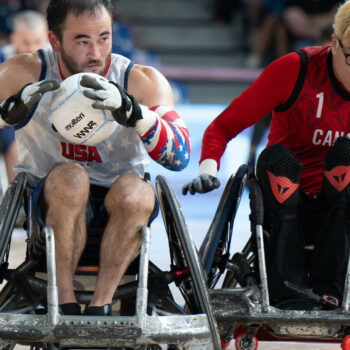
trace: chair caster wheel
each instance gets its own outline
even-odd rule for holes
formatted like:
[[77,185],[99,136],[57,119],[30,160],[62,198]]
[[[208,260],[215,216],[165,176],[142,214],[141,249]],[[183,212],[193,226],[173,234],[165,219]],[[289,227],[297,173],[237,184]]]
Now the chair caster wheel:
[[347,335],[343,340],[341,346],[342,350],[350,350],[350,335]]
[[231,342],[231,341],[226,342],[222,341],[221,342],[221,349],[225,350],[226,349],[230,346]]
[[236,338],[235,345],[236,350],[256,350],[258,346],[258,341],[256,337],[254,336],[249,336],[246,334],[242,334]]

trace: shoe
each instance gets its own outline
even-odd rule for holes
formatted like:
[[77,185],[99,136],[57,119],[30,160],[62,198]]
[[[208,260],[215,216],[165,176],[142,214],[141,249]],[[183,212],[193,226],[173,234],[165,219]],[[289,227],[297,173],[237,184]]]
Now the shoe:
[[65,303],[59,305],[60,313],[63,315],[81,315],[81,308],[79,304],[77,303]]
[[84,315],[101,316],[112,316],[112,308],[111,304],[106,304],[102,306],[86,306],[84,313]]

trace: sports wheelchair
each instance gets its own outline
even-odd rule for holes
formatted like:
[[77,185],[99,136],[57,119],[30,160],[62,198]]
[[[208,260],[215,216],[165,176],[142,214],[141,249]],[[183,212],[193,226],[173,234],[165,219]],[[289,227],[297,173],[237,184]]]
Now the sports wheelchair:
[[[202,262],[207,278],[207,284],[214,313],[218,326],[223,348],[227,347],[231,339],[235,338],[235,347],[239,350],[254,350],[258,348],[258,340],[337,342],[342,342],[342,349],[350,349],[350,310],[349,306],[350,292],[350,260],[349,262],[345,282],[345,288],[342,306],[331,311],[321,310],[310,311],[298,310],[283,310],[270,305],[269,298],[264,250],[264,235],[262,227],[264,214],[261,188],[255,176],[249,171],[247,165],[241,165],[235,174],[231,176],[226,185],[211,224],[199,250],[199,256]],[[230,256],[230,249],[234,222],[244,188],[249,188],[250,217],[251,231],[248,241],[242,250]],[[219,288],[219,279],[221,284]]]
[[[9,186],[0,205],[0,274],[2,285],[0,293],[0,349],[11,349],[17,344],[27,345],[34,349],[81,348],[148,349],[160,349],[160,343],[170,349],[221,349],[219,333],[206,286],[205,275],[199,260],[197,252],[189,234],[185,220],[176,195],[163,176],[156,177],[156,190],[168,240],[171,265],[169,271],[162,271],[149,260],[149,253],[151,236],[149,227],[142,228],[142,242],[140,254],[136,262],[132,263],[127,272],[134,276],[130,281],[119,286],[114,296],[113,303],[119,304],[112,316],[63,316],[59,312],[55,271],[55,261],[54,232],[48,225],[41,230],[34,217],[31,196],[32,189],[25,173],[20,173]],[[13,269],[9,269],[9,255],[14,227],[21,205],[24,205],[26,216],[24,227],[26,232],[26,256],[23,263]],[[78,275],[85,277],[96,274],[96,266],[79,266],[76,272],[75,292],[78,303],[88,304],[92,297],[92,291],[87,289],[78,279]],[[169,287],[170,282],[175,283],[184,297],[185,305],[177,305]]]

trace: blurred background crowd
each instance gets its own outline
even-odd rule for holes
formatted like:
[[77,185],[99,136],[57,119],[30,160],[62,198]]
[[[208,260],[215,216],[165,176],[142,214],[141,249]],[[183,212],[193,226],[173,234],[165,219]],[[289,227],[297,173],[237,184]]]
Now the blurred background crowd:
[[[156,66],[169,80],[174,90],[176,102],[180,104],[201,105],[218,105],[219,112],[246,88],[271,61],[292,50],[311,45],[328,45],[331,39],[333,18],[337,7],[341,1],[335,0],[114,0],[115,12],[113,27],[113,52],[121,54],[141,64]],[[45,14],[48,0],[0,0],[0,62],[16,54],[35,51],[48,44]],[[13,179],[15,175],[11,169],[17,158],[13,131],[0,131],[0,152],[5,159],[9,181]],[[253,147],[262,137],[263,131],[268,127],[269,118],[261,122],[251,135]],[[201,135],[195,135],[199,143],[191,145],[193,154],[199,153]]]
[[[248,55],[247,65],[254,67],[263,67],[270,61],[290,51],[301,47],[326,43],[330,41],[331,25],[337,6],[341,1],[337,0],[211,0],[191,0],[186,3],[199,3],[210,12],[213,26],[222,25],[230,25],[240,17],[247,42],[244,49]],[[28,10],[37,12],[45,15],[48,0],[0,0],[0,46],[7,45],[11,40],[16,16]],[[148,60],[152,63],[157,60],[156,55],[152,58],[151,53],[139,52],[140,48],[132,32],[133,23],[129,23],[119,16],[118,5],[124,6],[125,0],[114,0],[116,10],[114,28],[115,34],[113,51],[121,53],[126,56],[141,60]],[[153,0],[143,0],[144,6],[149,6],[153,11],[157,12],[157,2]],[[163,1],[169,6],[169,12],[176,0]],[[137,1],[129,0],[135,4],[134,11],[138,12]],[[187,12],[187,6],[183,6],[183,11]],[[139,10],[142,16],[142,6]]]

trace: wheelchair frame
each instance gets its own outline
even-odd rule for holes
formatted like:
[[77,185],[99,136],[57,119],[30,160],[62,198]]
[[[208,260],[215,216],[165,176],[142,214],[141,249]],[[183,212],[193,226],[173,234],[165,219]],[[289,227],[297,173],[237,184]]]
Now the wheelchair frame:
[[[47,299],[48,312],[44,315],[15,314],[11,312],[0,312],[0,337],[4,343],[3,348],[10,348],[17,343],[28,344],[49,349],[51,343],[59,342],[59,346],[102,347],[123,347],[139,349],[149,349],[158,344],[169,344],[169,349],[195,349],[199,348],[220,349],[220,338],[224,345],[232,338],[235,331],[243,327],[245,331],[236,340],[236,349],[252,350],[257,348],[256,336],[259,330],[265,330],[277,339],[340,341],[350,334],[349,296],[350,282],[350,262],[346,275],[343,305],[334,311],[305,311],[282,310],[269,305],[262,224],[263,220],[263,208],[261,191],[256,178],[247,176],[247,166],[243,164],[227,183],[212,222],[198,254],[193,244],[176,194],[162,176],[156,177],[156,187],[169,244],[172,271],[161,271],[149,263],[150,230],[143,227],[143,233],[138,284],[136,295],[136,312],[134,316],[89,317],[59,315],[55,279],[53,233],[50,227],[45,227],[48,274]],[[245,187],[249,188],[251,212],[251,234],[244,250],[229,257],[234,222],[242,193]],[[152,301],[148,292],[148,281],[153,272],[157,278],[175,282],[183,294],[186,304],[183,311],[171,298],[163,294],[163,300]],[[20,173],[15,184],[11,184],[0,206],[0,214],[16,213],[19,197],[27,195],[26,176]],[[1,258],[8,256],[10,235],[7,233],[13,230],[14,220],[10,217],[9,224],[0,221],[0,240],[5,243],[0,248]],[[121,287],[116,296],[130,295],[130,289]],[[40,302],[29,294],[28,299],[40,309]],[[17,268],[17,272],[26,271],[26,262]],[[19,278],[22,287],[33,282]],[[223,279],[222,289],[216,286],[221,275]],[[0,292],[0,305],[4,300]],[[244,285],[237,288],[237,283]]]
[[[264,330],[275,339],[330,341],[338,340],[340,342],[350,334],[350,315],[349,311],[350,291],[350,258],[348,264],[345,282],[343,302],[341,307],[332,311],[318,310],[313,311],[283,310],[270,305],[267,281],[262,223],[263,225],[263,208],[262,195],[259,183],[254,176],[248,176],[248,167],[243,164],[229,180],[226,186],[211,225],[201,247],[199,254],[206,271],[210,297],[222,340],[225,345],[232,338],[236,330],[240,329],[241,333],[236,339],[236,349],[252,350],[257,349],[257,340],[255,336],[259,330]],[[241,253],[234,254],[232,258],[229,258],[229,247],[232,236],[232,228],[240,199],[245,185],[249,190],[251,213],[251,235]],[[219,275],[225,273],[222,289],[214,288],[218,278],[215,273]],[[260,282],[250,279],[253,274],[257,275]],[[350,349],[343,341],[343,349]],[[238,280],[243,287],[236,287]]]
[[[47,283],[38,281],[26,273],[36,264],[30,258],[14,270],[9,270],[7,264],[12,233],[22,200],[26,199],[27,212],[28,238],[39,226],[34,222],[30,195],[31,189],[27,184],[27,176],[21,172],[9,187],[0,206],[0,239],[1,275],[8,280],[10,287],[4,287],[0,293],[0,349],[11,349],[18,343],[44,349],[60,347],[98,348],[105,347],[119,348],[150,349],[160,344],[169,344],[169,349],[220,349],[220,342],[216,322],[211,308],[203,272],[175,193],[171,188],[164,177],[158,176],[156,180],[156,188],[170,245],[170,252],[173,264],[171,272],[161,271],[149,262],[149,254],[151,235],[149,227],[142,228],[142,239],[136,296],[135,316],[95,316],[91,317],[79,316],[64,316],[59,314],[55,259],[54,234],[52,228],[48,226],[44,227],[46,249]],[[176,279],[176,284],[186,289],[185,295],[191,295],[187,302],[196,306],[184,311],[174,301],[171,295],[160,296],[156,301],[148,294],[148,282],[153,272],[156,280],[160,283],[169,283]],[[131,287],[122,288],[115,293],[116,298],[135,294],[135,283]],[[46,287],[46,308],[33,290]],[[16,298],[29,304],[25,307],[10,309]],[[22,290],[19,298],[16,294],[16,288]],[[27,245],[27,258],[32,247]],[[159,308],[159,302],[164,308]],[[12,286],[15,291],[11,294]],[[172,209],[174,213],[168,214]],[[39,312],[44,314],[34,314]]]

